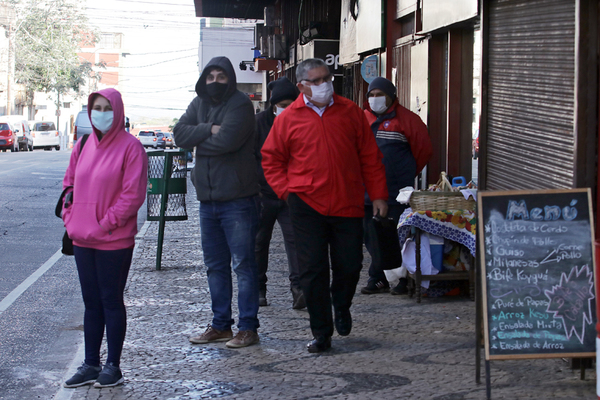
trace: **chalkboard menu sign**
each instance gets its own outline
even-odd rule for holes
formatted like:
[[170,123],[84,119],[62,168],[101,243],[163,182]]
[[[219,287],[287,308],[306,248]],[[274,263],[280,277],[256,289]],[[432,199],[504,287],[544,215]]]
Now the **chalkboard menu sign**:
[[586,357],[595,355],[596,329],[594,258],[591,195],[589,189],[565,190],[482,192],[478,194],[478,218],[485,346],[487,360],[496,359],[573,357]]

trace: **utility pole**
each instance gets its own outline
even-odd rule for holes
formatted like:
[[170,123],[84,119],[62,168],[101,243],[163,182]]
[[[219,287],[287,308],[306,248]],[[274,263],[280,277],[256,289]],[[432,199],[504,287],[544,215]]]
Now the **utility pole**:
[[13,48],[14,44],[14,38],[12,21],[9,21],[8,26],[8,55],[7,78],[7,94],[6,115],[12,115],[12,86],[14,58],[14,52]]
[[60,92],[58,88],[57,89],[57,98],[56,107],[57,105],[56,112],[57,121],[56,126],[58,130],[60,126],[59,123],[61,111],[60,110]]

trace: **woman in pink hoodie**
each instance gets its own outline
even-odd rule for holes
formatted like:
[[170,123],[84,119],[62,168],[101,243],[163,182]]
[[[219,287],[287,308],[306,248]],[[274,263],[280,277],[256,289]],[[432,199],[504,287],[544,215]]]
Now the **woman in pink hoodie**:
[[[88,99],[88,112],[94,130],[83,144],[80,139],[73,150],[63,182],[63,188],[73,186],[72,197],[67,196],[63,210],[63,219],[69,237],[73,240],[75,256],[85,308],[84,321],[85,361],[75,375],[64,383],[64,387],[75,387],[94,383],[94,387],[108,387],[120,384],[124,381],[119,365],[126,329],[126,314],[123,297],[126,281],[131,263],[137,226],[137,212],[145,200],[147,181],[147,158],[144,148],[137,139],[125,130],[124,108],[120,93],[114,89],[106,89],[91,94]],[[101,369],[100,358],[100,349],[105,328],[107,333],[108,353],[105,365]]]

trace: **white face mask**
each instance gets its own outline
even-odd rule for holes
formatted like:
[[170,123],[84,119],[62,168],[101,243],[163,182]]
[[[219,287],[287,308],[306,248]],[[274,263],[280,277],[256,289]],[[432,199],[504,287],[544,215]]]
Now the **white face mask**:
[[96,110],[92,110],[91,115],[91,119],[92,125],[102,132],[104,134],[108,132],[112,126],[114,115],[113,111],[109,111],[103,112]]
[[275,116],[278,116],[286,109],[283,107],[274,106],[275,113],[274,111]]
[[329,104],[334,92],[333,85],[331,81],[327,82],[324,82],[319,85],[310,86],[312,92],[312,96],[308,99],[312,102],[322,103],[325,104]]
[[388,99],[384,96],[381,96],[377,97],[369,97],[368,100],[371,110],[377,114],[383,114],[387,109],[386,100]]

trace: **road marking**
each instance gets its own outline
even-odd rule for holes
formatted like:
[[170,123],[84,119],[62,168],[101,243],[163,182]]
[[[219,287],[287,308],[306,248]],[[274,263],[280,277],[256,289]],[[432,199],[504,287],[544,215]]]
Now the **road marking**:
[[[75,374],[77,369],[81,364],[85,356],[84,349],[84,340],[81,340],[78,347],[74,357],[63,378],[62,383],[68,379]],[[73,389],[64,388],[61,382],[61,387],[53,398],[53,400],[70,400],[75,390]],[[134,260],[138,250],[139,243],[139,239],[143,238],[150,225],[150,221],[145,221],[143,225],[140,230],[136,236],[136,242],[133,253],[133,258]]]
[[[53,398],[53,400],[70,400],[75,390],[74,388],[64,388],[61,383],[64,382],[76,373],[78,368],[81,364],[84,357],[84,340],[80,340],[77,350],[75,354],[76,354],[66,372],[60,384],[61,386],[59,390]],[[84,337],[81,335],[81,339]]]
[[62,257],[62,251],[58,250],[54,255],[32,274],[26,279],[3,299],[0,303],[0,315],[9,307],[33,284],[48,270]]

